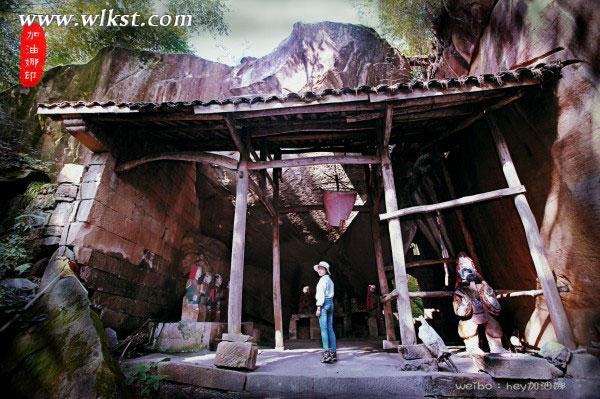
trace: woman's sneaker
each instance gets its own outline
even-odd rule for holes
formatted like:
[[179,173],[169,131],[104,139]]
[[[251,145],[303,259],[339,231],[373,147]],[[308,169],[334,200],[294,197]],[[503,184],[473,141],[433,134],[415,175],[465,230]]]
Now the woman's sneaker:
[[333,363],[337,361],[337,357],[336,352],[330,352],[330,354],[329,358],[331,363]]
[[328,349],[327,351],[323,351],[322,356],[320,362],[323,363],[330,363],[331,361],[331,357],[330,352]]

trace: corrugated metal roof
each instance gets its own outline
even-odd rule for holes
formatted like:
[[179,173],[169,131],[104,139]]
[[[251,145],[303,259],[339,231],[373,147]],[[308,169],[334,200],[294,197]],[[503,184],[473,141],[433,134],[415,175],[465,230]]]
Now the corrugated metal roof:
[[290,93],[285,95],[250,95],[208,100],[200,100],[181,102],[137,102],[131,103],[111,101],[100,102],[70,101],[47,104],[39,104],[38,113],[45,114],[44,110],[51,110],[56,114],[60,114],[60,110],[68,108],[74,109],[101,109],[97,112],[193,112],[194,107],[203,106],[212,107],[222,105],[226,105],[282,103],[294,103],[303,102],[308,104],[331,97],[349,96],[351,101],[354,96],[358,101],[361,96],[374,94],[392,97],[400,93],[407,93],[409,98],[411,93],[425,93],[429,92],[438,94],[464,92],[468,92],[475,88],[500,88],[509,84],[529,83],[533,81],[541,83],[559,79],[561,68],[571,62],[557,62],[550,64],[541,63],[532,67],[520,68],[513,71],[505,71],[457,78],[414,81],[392,85],[366,86],[361,86],[353,88],[330,88],[317,92]]

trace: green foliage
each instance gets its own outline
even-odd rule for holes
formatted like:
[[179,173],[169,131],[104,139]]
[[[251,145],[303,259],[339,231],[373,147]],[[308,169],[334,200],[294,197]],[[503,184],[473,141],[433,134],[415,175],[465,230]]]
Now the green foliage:
[[408,56],[427,54],[431,51],[432,44],[435,40],[434,29],[434,21],[440,14],[446,3],[446,0],[359,0],[359,8],[366,9],[375,9],[379,17],[384,36],[391,38],[404,54]]
[[47,57],[46,68],[64,64],[88,62],[101,48],[112,46],[161,52],[184,53],[192,52],[188,42],[192,35],[203,31],[215,34],[227,34],[227,27],[224,21],[224,16],[227,10],[223,0],[35,0],[3,0],[0,10],[0,91],[18,82],[18,60],[20,29],[19,14],[74,15],[78,18],[80,14],[99,15],[103,9],[112,9],[115,14],[139,14],[138,23],[144,21],[151,15],[192,15],[192,24],[188,27],[166,26],[117,26],[99,26],[99,22],[92,27],[72,26],[65,27],[54,24],[45,27],[47,42]]
[[124,368],[122,370],[126,377],[126,384],[140,389],[141,396],[145,398],[149,397],[159,389],[160,383],[167,375],[158,374],[158,367],[160,363],[154,361],[153,363],[136,365],[131,367]]
[[37,212],[21,214],[15,218],[15,224],[9,233],[0,239],[0,276],[15,274],[20,275],[24,273],[31,267],[32,256],[29,243],[30,235],[33,229],[41,226],[46,220],[39,211]]

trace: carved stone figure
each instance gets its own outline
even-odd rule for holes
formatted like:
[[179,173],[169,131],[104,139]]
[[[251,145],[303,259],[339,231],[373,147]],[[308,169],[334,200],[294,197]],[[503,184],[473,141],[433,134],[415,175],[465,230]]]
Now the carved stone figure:
[[483,279],[472,259],[463,252],[460,252],[457,257],[456,264],[457,275],[453,300],[454,313],[461,318],[458,327],[459,336],[464,340],[467,352],[471,354],[476,364],[481,364],[476,359],[485,354],[479,346],[478,333],[480,329],[484,330],[491,352],[496,353],[506,352],[502,345],[502,329],[496,318],[500,312],[500,305],[496,297],[495,291]]
[[200,286],[198,282],[202,275],[202,267],[200,263],[196,263],[191,267],[186,285],[185,292],[182,303],[182,311],[181,320],[198,321],[200,299]]
[[207,321],[211,321],[220,322],[221,318],[221,314],[222,302],[224,297],[222,284],[223,280],[221,275],[217,273],[214,276],[214,280],[210,286],[206,296],[207,316]]

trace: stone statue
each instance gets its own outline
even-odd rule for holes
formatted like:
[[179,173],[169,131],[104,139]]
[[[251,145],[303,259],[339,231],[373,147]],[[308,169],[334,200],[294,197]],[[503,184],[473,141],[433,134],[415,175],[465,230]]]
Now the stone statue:
[[220,322],[221,316],[221,309],[223,298],[223,290],[222,286],[223,280],[221,275],[217,273],[214,275],[214,279],[212,283],[206,296],[207,316],[207,321],[211,321]]
[[196,263],[191,267],[186,285],[185,292],[182,303],[182,310],[181,321],[198,321],[199,311],[199,306],[201,299],[199,281],[202,275],[202,266],[200,263]]
[[464,340],[467,352],[472,356],[476,364],[480,365],[476,359],[484,354],[479,345],[479,338],[478,333],[480,328],[484,329],[491,353],[497,353],[506,352],[502,345],[501,339],[503,334],[502,329],[496,318],[500,312],[500,305],[496,297],[495,291],[483,279],[472,259],[463,252],[460,252],[457,257],[456,264],[457,275],[453,300],[454,313],[461,319],[458,326],[459,336]]
[[198,321],[207,321],[207,297],[209,294],[210,287],[212,279],[212,273],[207,271],[202,277],[199,283],[199,292],[200,296],[199,305],[199,310]]
[[367,291],[366,302],[367,311],[372,312],[370,311],[375,311],[375,314],[379,313],[377,311],[379,307],[379,297],[377,294],[376,290],[376,286],[372,284],[371,283],[368,287]]

